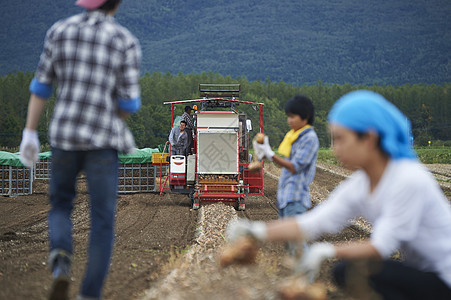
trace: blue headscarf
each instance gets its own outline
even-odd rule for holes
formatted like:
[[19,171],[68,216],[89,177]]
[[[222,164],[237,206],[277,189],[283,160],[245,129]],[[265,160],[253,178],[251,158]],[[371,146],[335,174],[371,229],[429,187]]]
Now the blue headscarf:
[[356,90],[348,93],[341,97],[333,106],[328,116],[329,123],[339,125],[355,131],[365,133],[373,130],[378,133],[381,143],[382,149],[393,159],[409,158],[414,159],[416,155],[410,143],[411,135],[411,127],[410,122],[404,114],[395,106],[378,93],[366,90]]

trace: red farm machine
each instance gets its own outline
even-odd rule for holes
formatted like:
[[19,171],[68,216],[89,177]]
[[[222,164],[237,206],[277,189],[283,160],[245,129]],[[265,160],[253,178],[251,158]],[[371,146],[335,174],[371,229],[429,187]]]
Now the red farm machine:
[[249,135],[252,130],[252,123],[245,113],[238,111],[238,105],[249,105],[258,115],[259,126],[256,132],[263,132],[264,118],[264,104],[238,100],[240,91],[240,84],[224,84],[220,85],[208,84],[199,84],[200,99],[165,102],[166,105],[170,105],[172,127],[179,126],[181,117],[175,114],[176,106],[183,108],[186,104],[198,108],[194,113],[194,146],[188,155],[167,155],[169,159],[163,159],[166,150],[170,153],[171,144],[167,142],[158,162],[169,165],[168,172],[160,172],[160,195],[168,188],[171,192],[186,194],[190,197],[193,209],[198,209],[202,202],[220,201],[234,203],[238,210],[244,210],[247,195],[263,195],[263,167],[257,172],[249,172],[249,164],[252,160],[249,154]]

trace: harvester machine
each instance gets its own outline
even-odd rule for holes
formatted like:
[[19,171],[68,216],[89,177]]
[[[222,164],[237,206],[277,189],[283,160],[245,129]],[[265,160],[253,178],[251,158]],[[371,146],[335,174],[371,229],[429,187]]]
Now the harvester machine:
[[[246,197],[250,195],[263,195],[263,168],[255,172],[250,172],[249,167],[252,157],[249,153],[249,138],[252,131],[252,122],[245,113],[238,110],[239,105],[251,105],[250,109],[257,112],[252,115],[258,115],[259,126],[256,132],[263,132],[264,116],[264,104],[254,102],[238,100],[240,91],[240,84],[199,84],[199,91],[202,98],[198,99],[167,102],[163,103],[170,106],[172,127],[180,126],[180,116],[176,115],[176,107],[181,107],[178,111],[182,111],[187,104],[195,109],[193,115],[195,127],[193,131],[194,146],[189,150],[189,155],[170,155],[168,159],[169,170],[165,179],[160,178],[160,182],[164,182],[160,188],[160,193],[163,193],[168,180],[170,192],[186,194],[190,197],[193,209],[198,209],[201,203],[215,201],[232,202],[238,210],[244,210]],[[168,151],[171,154],[169,143]]]

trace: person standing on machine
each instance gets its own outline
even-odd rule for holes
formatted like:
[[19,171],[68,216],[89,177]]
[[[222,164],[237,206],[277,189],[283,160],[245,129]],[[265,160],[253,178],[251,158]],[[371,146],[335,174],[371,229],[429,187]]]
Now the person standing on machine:
[[186,123],[185,121],[181,121],[179,127],[173,127],[169,136],[169,141],[171,145],[171,155],[182,155],[187,156],[188,154],[189,143],[188,140],[188,135],[186,129]]
[[186,131],[188,139],[188,153],[186,154],[192,154],[192,149],[194,146],[194,141],[193,137],[194,129],[194,121],[191,112],[193,108],[189,106],[185,106],[184,112],[181,117],[181,121],[185,121],[186,125],[185,131]]

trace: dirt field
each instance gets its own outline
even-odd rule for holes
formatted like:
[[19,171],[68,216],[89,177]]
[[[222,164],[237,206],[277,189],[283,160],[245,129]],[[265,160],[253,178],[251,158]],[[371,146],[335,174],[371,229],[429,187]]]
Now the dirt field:
[[[104,299],[140,299],[146,290],[158,286],[160,282],[170,271],[175,259],[183,254],[195,242],[198,212],[190,210],[188,197],[174,194],[166,194],[162,196],[158,194],[144,193],[140,194],[119,195],[118,204],[116,230],[116,240],[111,269],[104,290]],[[48,243],[47,212],[49,208],[47,197],[47,182],[37,181],[32,189],[36,192],[30,196],[0,197],[0,299],[46,299],[51,282],[51,276],[47,267]],[[85,183],[82,179],[78,187],[79,191],[73,216],[75,253],[70,294],[72,300],[77,295],[86,261],[86,247],[89,229],[88,200]],[[245,212],[238,212],[238,216],[256,220],[269,220],[277,218],[277,210],[274,204],[277,187],[277,169],[267,168],[273,174],[265,175],[264,186],[265,197],[248,197]],[[333,188],[343,179],[346,172],[329,171],[323,165],[317,172],[311,192],[314,203],[322,201]],[[273,257],[278,263],[272,271],[277,276],[287,276],[287,269],[280,266],[280,259],[284,254],[283,246],[276,244],[263,245],[262,251],[270,261]],[[325,239],[334,242],[360,239],[366,237],[366,232],[358,227],[353,226],[336,236],[326,236]],[[346,299],[344,295],[329,285],[329,299]],[[325,282],[329,282],[325,272],[320,277]],[[443,187],[449,199],[450,189]],[[449,181],[449,168],[445,173]]]

